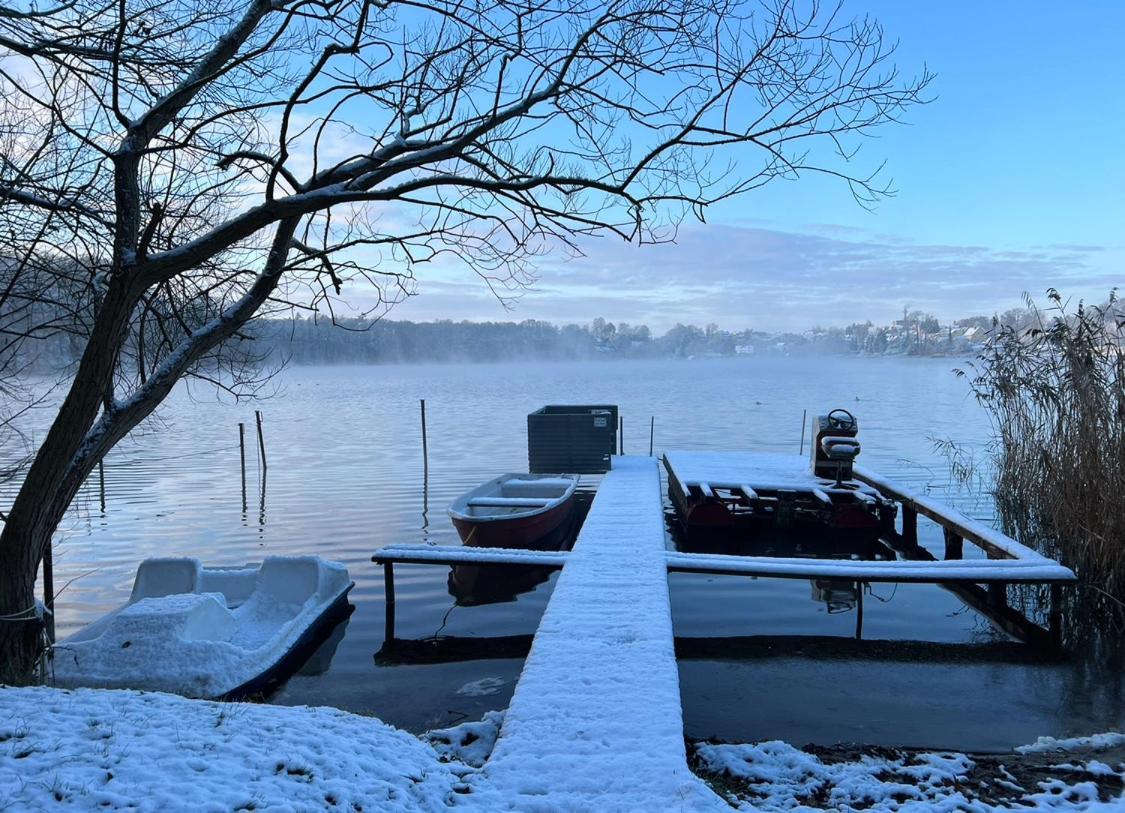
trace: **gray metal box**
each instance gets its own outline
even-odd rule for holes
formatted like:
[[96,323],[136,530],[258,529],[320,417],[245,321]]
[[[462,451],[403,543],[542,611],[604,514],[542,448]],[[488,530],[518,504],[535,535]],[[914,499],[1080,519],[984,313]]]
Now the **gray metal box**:
[[528,449],[529,471],[533,473],[603,473],[611,469],[610,457],[617,452],[618,407],[614,405],[548,405],[528,415]]

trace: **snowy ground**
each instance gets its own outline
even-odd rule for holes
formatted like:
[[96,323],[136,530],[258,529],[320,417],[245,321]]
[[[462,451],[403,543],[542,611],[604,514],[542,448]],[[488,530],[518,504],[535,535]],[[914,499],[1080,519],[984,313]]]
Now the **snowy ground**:
[[445,809],[457,776],[426,742],[378,721],[332,709],[196,701],[165,694],[112,690],[61,690],[42,688],[0,688],[0,811],[58,810],[221,811],[422,811]]
[[1125,738],[1120,734],[1070,740],[1042,740],[1011,755],[970,755],[954,752],[927,752],[890,749],[799,749],[780,741],[743,745],[697,743],[694,749],[695,768],[729,803],[743,811],[804,811],[813,810],[860,811],[963,811],[978,813],[1007,810],[1123,811],[1125,806],[1122,790],[1125,777]]
[[[493,811],[496,799],[474,798],[474,780],[491,753],[505,715],[490,711],[484,719],[416,737],[376,720],[331,709],[197,701],[164,694],[114,690],[62,690],[42,688],[0,688],[0,811],[74,810],[79,811],[400,811]],[[1108,734],[1070,740],[1043,739],[1006,757],[871,749],[819,749],[815,754],[778,742],[743,745],[696,744],[692,750],[695,769],[736,809],[748,811],[926,811],[1069,810],[1095,812],[1125,810],[1125,735]],[[557,810],[549,786],[535,809]],[[652,810],[638,801],[636,810]]]

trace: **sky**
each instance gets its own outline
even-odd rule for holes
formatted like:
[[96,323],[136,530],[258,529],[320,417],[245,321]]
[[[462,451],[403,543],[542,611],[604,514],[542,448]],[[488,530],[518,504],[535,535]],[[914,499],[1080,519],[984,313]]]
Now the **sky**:
[[869,211],[857,205],[843,185],[821,176],[776,183],[710,210],[707,224],[685,223],[675,245],[632,247],[607,238],[586,243],[583,258],[553,254],[536,262],[537,282],[506,309],[473,274],[454,267],[422,271],[417,296],[394,309],[391,319],[514,319],[587,322],[597,316],[664,329],[678,322],[715,323],[729,329],[795,330],[867,320],[885,324],[907,307],[931,312],[943,319],[996,312],[1020,305],[1025,291],[1039,297],[1051,286],[1072,297],[1101,301],[1125,276],[1125,2],[909,2],[846,0],[852,15],[872,14],[899,45],[896,62],[907,76],[927,67],[936,73],[928,105],[910,110],[905,125],[884,126],[862,147],[869,162],[885,160],[896,194]]

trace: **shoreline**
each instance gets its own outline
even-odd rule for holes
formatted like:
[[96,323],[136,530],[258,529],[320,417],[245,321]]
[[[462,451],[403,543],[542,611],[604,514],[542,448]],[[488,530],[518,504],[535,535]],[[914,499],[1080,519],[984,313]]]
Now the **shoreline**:
[[[204,701],[159,693],[115,690],[0,687],[0,808],[8,809],[147,810],[387,810],[420,811],[483,807],[473,792],[488,773],[488,758],[502,726],[503,713],[417,737],[378,720],[332,708]],[[946,808],[985,811],[1016,809],[1118,810],[1125,802],[1125,735],[1109,734],[1091,738],[1041,741],[1003,755],[842,745],[799,749],[780,741],[750,744],[688,743],[692,770],[734,809],[767,811],[792,809],[885,810]],[[549,787],[542,802],[566,809],[566,799],[553,800]],[[527,765],[530,774],[542,766]]]

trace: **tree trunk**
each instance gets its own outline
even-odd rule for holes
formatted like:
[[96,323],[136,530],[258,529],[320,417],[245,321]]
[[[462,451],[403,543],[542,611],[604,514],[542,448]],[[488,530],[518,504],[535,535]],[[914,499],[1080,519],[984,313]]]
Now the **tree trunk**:
[[[19,613],[34,604],[34,581],[47,545],[79,488],[105,451],[154,410],[175,384],[183,370],[170,372],[154,387],[141,400],[130,402],[92,436],[90,432],[98,415],[139,296],[121,275],[115,275],[98,315],[71,388],[18,493],[0,537],[0,616]],[[231,310],[225,323],[207,333],[195,350],[196,355],[218,345],[249,319],[274,290],[284,270],[291,241],[299,219],[280,221],[264,270],[239,306]],[[0,623],[0,669],[24,673],[33,669],[38,651],[38,624]],[[190,354],[183,359],[185,365],[191,362]]]
[[[46,548],[78,489],[97,459],[77,460],[83,443],[101,408],[107,384],[111,379],[136,299],[120,276],[115,275],[100,309],[71,387],[19,490],[0,535],[0,616],[20,615],[34,605],[34,583]],[[29,672],[34,666],[38,651],[38,621],[18,622],[0,621],[0,670],[19,674]]]

